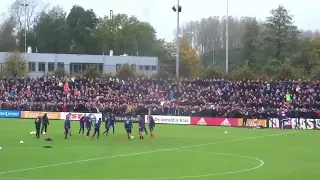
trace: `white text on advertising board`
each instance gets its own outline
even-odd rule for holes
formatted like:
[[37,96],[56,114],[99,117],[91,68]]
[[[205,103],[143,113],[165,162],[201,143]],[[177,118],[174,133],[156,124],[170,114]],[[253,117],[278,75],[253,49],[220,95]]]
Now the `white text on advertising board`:
[[[165,116],[153,115],[153,117],[155,121],[155,123],[172,124],[190,124],[190,117],[188,116]],[[146,116],[145,118],[147,122],[148,117]]]

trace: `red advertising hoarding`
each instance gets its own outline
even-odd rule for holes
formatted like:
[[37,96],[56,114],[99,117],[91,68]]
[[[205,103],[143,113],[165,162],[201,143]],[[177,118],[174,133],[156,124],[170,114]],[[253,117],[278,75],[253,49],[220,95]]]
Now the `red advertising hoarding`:
[[191,125],[195,125],[212,126],[226,126],[237,127],[242,125],[242,123],[241,119],[235,118],[224,118],[206,117],[191,117]]

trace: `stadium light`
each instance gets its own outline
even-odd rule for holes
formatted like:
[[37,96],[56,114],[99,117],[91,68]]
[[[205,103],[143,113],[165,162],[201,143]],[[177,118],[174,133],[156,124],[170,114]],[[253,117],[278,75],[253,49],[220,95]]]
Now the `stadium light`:
[[21,7],[22,5],[25,9],[25,24],[24,39],[25,53],[27,52],[27,33],[26,35],[27,31],[27,10],[28,4],[24,3],[25,4],[20,4]]
[[180,39],[179,34],[180,36],[179,18],[179,14],[182,10],[182,6],[180,6],[179,0],[177,0],[177,5],[172,7],[172,10],[177,13],[177,22],[176,43],[176,76],[178,79],[179,75],[179,67],[180,51]]

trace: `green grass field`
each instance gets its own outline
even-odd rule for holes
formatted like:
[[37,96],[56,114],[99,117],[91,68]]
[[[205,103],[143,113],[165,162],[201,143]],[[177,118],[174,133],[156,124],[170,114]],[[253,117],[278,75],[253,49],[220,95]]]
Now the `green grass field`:
[[[260,130],[236,128],[167,125],[157,125],[156,133],[160,137],[152,139],[139,140],[136,124],[133,130],[134,139],[130,142],[126,139],[122,123],[116,124],[116,135],[101,136],[99,141],[92,140],[77,134],[79,126],[78,122],[73,122],[72,127],[73,136],[65,141],[63,137],[63,121],[51,121],[47,134],[55,140],[51,142],[44,141],[44,137],[37,139],[28,133],[33,130],[33,121],[29,120],[9,119],[0,119],[0,145],[2,149],[0,153],[0,179],[17,180],[63,180],[112,180],[161,180],[172,179],[231,180],[235,179],[242,180],[299,180],[303,179],[314,180],[319,179],[320,158],[318,154],[320,149],[320,131],[303,131],[266,129]],[[50,144],[53,148],[42,148]],[[20,145],[20,140],[24,140],[24,144]],[[226,129],[229,134],[223,134]],[[120,141],[125,138],[125,142]]]

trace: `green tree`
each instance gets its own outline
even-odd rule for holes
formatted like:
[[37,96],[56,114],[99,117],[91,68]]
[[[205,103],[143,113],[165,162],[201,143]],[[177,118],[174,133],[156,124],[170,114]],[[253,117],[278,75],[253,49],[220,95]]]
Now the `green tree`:
[[102,73],[99,69],[99,67],[95,65],[91,65],[87,67],[86,68],[84,72],[83,71],[83,75],[84,77],[93,78],[97,78],[101,77]]
[[201,73],[201,78],[206,79],[219,79],[226,78],[226,72],[224,68],[223,70],[223,68],[219,66],[212,65],[208,67]]
[[293,17],[290,15],[288,10],[283,6],[279,5],[277,9],[270,10],[271,16],[266,18],[265,27],[264,48],[267,55],[268,56],[277,60],[279,65],[283,63],[286,59],[291,57],[295,52],[297,45],[299,32],[293,22]]
[[92,9],[86,11],[83,7],[79,6],[73,6],[68,15],[66,20],[69,28],[70,30],[71,49],[70,50],[71,53],[90,54],[96,54],[97,52],[97,43],[92,39],[94,38],[93,34],[95,31],[96,26],[97,28],[98,19],[96,15]]
[[122,54],[145,56],[154,56],[158,51],[159,46],[156,37],[156,33],[153,27],[148,23],[139,21],[136,17],[132,16],[130,17],[125,14],[117,14],[111,19],[106,16],[104,18],[100,18],[95,35],[99,43],[99,48],[103,52],[108,52],[113,49],[115,55],[124,55]]
[[21,77],[26,76],[28,72],[27,69],[27,63],[22,54],[17,51],[15,51],[12,53],[5,59],[4,66],[3,70],[7,76]]
[[297,76],[295,69],[296,68],[293,68],[288,60],[286,61],[285,61],[279,66],[281,67],[278,67],[274,73],[274,78],[280,80],[295,79]]
[[320,37],[315,39],[311,42],[311,51],[309,53],[310,61],[311,65],[315,66],[320,65]]
[[66,70],[65,72],[64,68],[57,68],[53,73],[52,75],[58,77],[68,77],[70,75]]
[[258,65],[257,63],[256,54],[258,50],[258,42],[259,30],[259,26],[258,21],[254,18],[247,18],[246,20],[245,27],[245,31],[243,37],[243,45],[242,60],[243,64],[246,64],[251,67],[253,66],[257,66]]
[[2,23],[0,26],[0,51],[5,52],[11,52],[15,49],[17,48],[16,40],[14,34],[15,22],[14,22],[12,17]]
[[[32,52],[35,53],[36,51],[37,45],[36,36],[34,32],[35,31],[28,31],[27,34],[27,39],[26,43],[27,49],[29,46],[32,47]],[[18,43],[18,47],[20,52],[24,52],[25,50],[25,42],[24,29],[22,29],[22,30],[18,32],[17,37]]]
[[255,75],[253,70],[246,64],[239,67],[240,68],[234,69],[232,72],[231,70],[230,77],[231,79],[236,80],[249,79],[253,79],[258,78]]
[[131,78],[135,78],[135,74],[130,65],[126,63],[127,64],[122,64],[120,69],[117,71],[116,76],[117,77],[121,79],[127,80],[127,79]]
[[56,6],[47,12],[42,12],[37,20],[35,25],[34,28],[34,32],[36,35],[36,43],[38,48],[38,52],[43,53],[67,53],[69,52],[70,40],[70,34],[68,25],[66,22],[66,14],[62,8],[58,6]]

